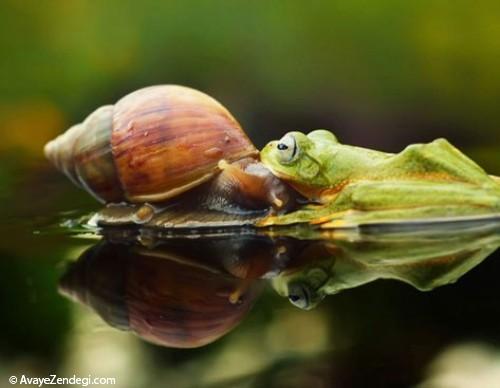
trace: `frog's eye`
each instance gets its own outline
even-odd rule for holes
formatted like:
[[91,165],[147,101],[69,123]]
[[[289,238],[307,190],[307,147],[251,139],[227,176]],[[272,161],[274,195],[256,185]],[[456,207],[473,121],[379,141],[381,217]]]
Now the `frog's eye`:
[[299,153],[299,148],[296,141],[295,137],[291,134],[287,134],[278,142],[277,147],[279,158],[281,163],[286,164],[290,163],[295,160]]
[[300,284],[294,284],[289,286],[288,293],[288,297],[291,303],[297,307],[303,309],[309,309],[311,304],[311,293],[309,289],[306,285]]

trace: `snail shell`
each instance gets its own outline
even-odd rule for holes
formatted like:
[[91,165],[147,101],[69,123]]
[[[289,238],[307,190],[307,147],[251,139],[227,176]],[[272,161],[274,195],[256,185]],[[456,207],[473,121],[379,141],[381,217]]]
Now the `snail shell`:
[[114,105],[103,106],[92,113],[81,123],[74,126],[45,146],[45,156],[75,183],[103,202],[116,202],[125,201],[136,203],[165,201],[209,180],[219,171],[217,165],[220,160],[235,161],[248,157],[256,157],[258,152],[233,116],[217,101],[204,93],[190,88],[173,85],[160,85],[141,89],[124,97]]
[[[216,340],[235,328],[250,310],[262,290],[263,283],[256,279],[242,280],[228,274],[220,268],[218,251],[210,251],[211,241],[197,239],[196,244],[186,244],[186,241],[178,240],[150,250],[131,245],[111,243],[105,240],[83,252],[78,260],[69,266],[59,283],[59,291],[72,299],[90,307],[110,325],[123,330],[130,330],[147,341],[164,346],[179,348],[191,348],[203,346]],[[197,256],[185,248],[201,247]],[[230,298],[235,293],[238,301]],[[225,244],[232,246],[234,239]]]

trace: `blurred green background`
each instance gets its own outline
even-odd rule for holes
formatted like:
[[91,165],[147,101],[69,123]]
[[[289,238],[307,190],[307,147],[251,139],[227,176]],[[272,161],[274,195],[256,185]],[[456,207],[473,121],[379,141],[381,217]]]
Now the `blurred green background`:
[[[195,87],[217,98],[235,115],[258,147],[290,130],[332,129],[342,142],[396,152],[408,144],[444,137],[462,149],[492,174],[500,175],[500,1],[387,0],[315,1],[106,1],[53,0],[48,2],[4,0],[0,5],[0,209],[4,221],[0,225],[0,388],[11,371],[27,370],[36,373],[98,370],[93,360],[116,360],[105,373],[130,373],[134,386],[162,385],[160,379],[176,379],[178,386],[193,384],[189,377],[193,372],[217,382],[219,377],[263,371],[282,354],[310,357],[302,366],[308,386],[323,386],[306,379],[311,369],[320,368],[320,373],[354,376],[355,366],[371,364],[364,381],[389,374],[395,364],[382,361],[398,359],[406,375],[393,374],[394,382],[417,381],[423,360],[429,360],[442,343],[447,322],[455,320],[459,302],[451,307],[438,297],[435,303],[402,285],[378,284],[339,298],[307,316],[270,293],[236,335],[197,352],[173,351],[153,347],[127,335],[99,329],[95,332],[90,313],[63,300],[55,290],[62,259],[75,257],[89,242],[73,242],[59,235],[37,234],[67,211],[84,212],[99,207],[88,195],[74,188],[42,159],[43,144],[99,106],[113,102],[139,87],[170,82]],[[475,318],[484,323],[483,333],[489,341],[498,323],[498,311],[486,322],[491,306],[486,302]],[[387,313],[376,318],[378,342],[365,333],[372,327],[362,320],[365,314],[376,315],[376,308],[385,308]],[[414,351],[414,359],[405,361],[400,357],[416,336],[428,347]],[[316,361],[320,352],[331,351],[333,341],[341,351],[325,365]],[[418,310],[424,315],[440,310],[442,321],[425,320],[420,331]],[[394,335],[390,329],[409,324],[414,336]],[[460,330],[459,339],[471,337],[472,316]],[[489,279],[487,269],[475,276],[478,284]],[[368,354],[378,356],[385,349],[379,364],[370,363]],[[95,350],[92,346],[100,338],[110,343]],[[299,327],[309,328],[288,345]],[[415,311],[406,304],[405,297],[414,301]],[[462,298],[475,288],[464,286]],[[332,327],[349,328],[347,333],[335,331]],[[483,296],[487,302],[492,295],[485,288]],[[288,359],[275,367],[286,370]],[[328,363],[340,365],[334,374]],[[274,333],[286,333],[273,342]],[[366,341],[369,352],[359,350]],[[254,340],[263,336],[264,347]],[[476,348],[482,354],[491,350]],[[229,367],[234,373],[222,373]]]
[[44,142],[100,105],[112,103],[125,94],[143,86],[161,83],[174,83],[192,86],[211,94],[228,106],[259,146],[290,129],[307,130],[322,127],[335,130],[343,141],[396,151],[408,143],[444,136],[461,146],[474,147],[498,146],[498,102],[500,98],[500,4],[496,1],[368,1],[354,0],[349,2],[257,1],[145,1],[140,3],[129,1],[52,1],[48,3],[9,1],[2,2],[0,25],[2,51],[0,117],[3,136],[2,147],[20,146],[37,153]]

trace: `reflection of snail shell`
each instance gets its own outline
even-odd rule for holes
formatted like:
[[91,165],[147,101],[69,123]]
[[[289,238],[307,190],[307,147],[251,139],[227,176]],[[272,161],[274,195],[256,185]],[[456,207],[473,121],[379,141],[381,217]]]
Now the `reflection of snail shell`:
[[185,348],[198,347],[212,342],[231,330],[241,321],[251,307],[260,290],[260,283],[247,284],[237,303],[230,297],[239,288],[241,280],[201,265],[194,265],[178,260],[169,260],[164,257],[155,257],[158,253],[137,253],[128,246],[108,243],[101,243],[86,251],[67,271],[60,281],[60,291],[76,300],[89,306],[97,312],[106,322],[115,327],[132,331],[150,342],[171,347]]
[[201,92],[187,87],[168,85],[161,85],[141,89],[126,96],[113,105],[103,106],[92,113],[80,124],[75,125],[45,146],[45,155],[75,183],[103,202],[119,202],[123,201],[139,203],[163,201],[197,186],[213,177],[218,170],[218,162],[223,159],[229,162],[240,160],[246,157],[256,157],[258,152],[233,116],[216,100]]

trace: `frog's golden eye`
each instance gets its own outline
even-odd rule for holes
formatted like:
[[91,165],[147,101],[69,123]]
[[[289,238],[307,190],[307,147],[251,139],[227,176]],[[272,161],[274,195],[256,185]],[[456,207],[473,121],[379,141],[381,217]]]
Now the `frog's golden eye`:
[[288,164],[294,161],[299,154],[299,149],[298,145],[294,136],[290,134],[287,134],[278,142],[277,147],[279,157],[281,164]]

